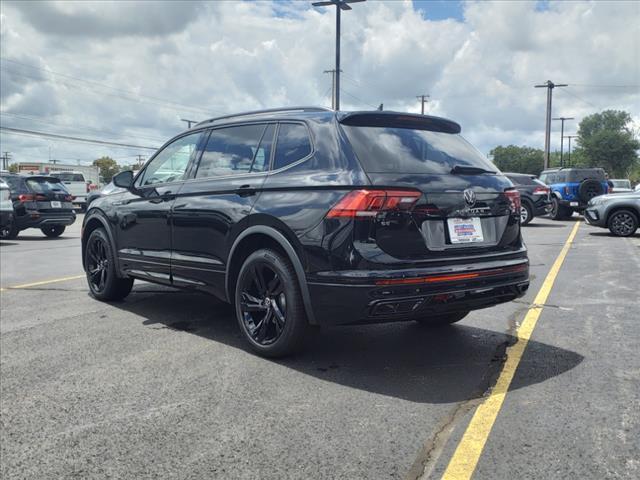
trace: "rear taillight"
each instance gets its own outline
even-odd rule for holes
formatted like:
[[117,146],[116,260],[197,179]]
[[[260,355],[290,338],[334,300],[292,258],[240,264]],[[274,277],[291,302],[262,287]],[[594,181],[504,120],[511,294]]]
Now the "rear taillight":
[[375,216],[379,213],[388,211],[409,210],[414,206],[421,196],[421,192],[413,190],[372,190],[364,189],[350,192],[341,199],[327,214],[327,218],[346,218],[369,217]]
[[510,208],[513,213],[520,213],[521,205],[520,193],[516,190],[507,190],[504,192],[510,203]]
[[548,187],[544,187],[540,186],[541,187],[537,187],[533,192],[533,195],[547,195],[550,193],[550,189]]
[[22,203],[29,202],[31,202],[35,200],[35,195],[31,194],[21,194],[19,195],[18,196],[18,201]]

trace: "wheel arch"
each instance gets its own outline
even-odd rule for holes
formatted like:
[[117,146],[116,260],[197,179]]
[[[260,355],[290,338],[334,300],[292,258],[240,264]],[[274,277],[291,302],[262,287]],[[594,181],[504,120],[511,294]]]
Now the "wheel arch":
[[617,212],[623,210],[629,211],[636,216],[636,221],[640,223],[640,212],[638,208],[633,205],[618,205],[610,207],[605,213],[606,223],[607,227],[611,216]]
[[308,321],[312,325],[316,324],[311,302],[309,291],[306,280],[306,276],[302,261],[294,248],[284,234],[272,227],[264,225],[254,225],[244,230],[235,240],[230,250],[225,275],[225,293],[228,302],[233,303],[235,285],[242,263],[250,254],[260,248],[271,247],[283,253],[291,261],[297,276]]
[[105,217],[100,213],[96,212],[91,214],[88,218],[86,218],[83,224],[81,238],[81,244],[82,266],[85,267],[85,256],[86,242],[93,231],[99,228],[104,228],[111,244],[114,249],[114,258],[116,265],[116,271],[120,277],[120,271],[119,260],[117,252],[117,246],[112,232],[109,226],[109,223]]

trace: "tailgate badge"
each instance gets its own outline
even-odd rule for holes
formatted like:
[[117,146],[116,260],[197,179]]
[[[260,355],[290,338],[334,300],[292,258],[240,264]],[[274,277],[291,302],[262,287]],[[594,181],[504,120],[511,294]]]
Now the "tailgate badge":
[[464,199],[466,204],[470,207],[474,206],[476,202],[476,195],[474,191],[470,189],[465,189],[463,192]]

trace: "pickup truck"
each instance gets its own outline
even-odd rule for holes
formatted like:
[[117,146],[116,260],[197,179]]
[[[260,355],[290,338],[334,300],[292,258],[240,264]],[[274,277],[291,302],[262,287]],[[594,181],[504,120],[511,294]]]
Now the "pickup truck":
[[80,208],[83,212],[86,208],[87,204],[87,195],[90,190],[90,182],[87,181],[82,172],[53,172],[49,175],[60,179],[65,186],[68,192],[74,197],[73,201],[73,205]]

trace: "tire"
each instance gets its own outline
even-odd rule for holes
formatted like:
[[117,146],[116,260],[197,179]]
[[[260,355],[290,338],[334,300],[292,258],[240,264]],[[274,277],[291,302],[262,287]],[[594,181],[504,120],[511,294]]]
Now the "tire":
[[638,228],[639,223],[638,221],[638,217],[634,212],[624,209],[622,210],[618,210],[612,213],[607,221],[607,225],[611,233],[616,236],[625,237],[633,235]]
[[85,271],[91,295],[98,300],[105,301],[120,300],[126,297],[131,291],[134,281],[132,278],[118,278],[116,270],[113,248],[104,229],[98,228],[91,233],[85,247]]
[[554,196],[552,199],[552,208],[549,214],[550,218],[557,221],[560,220],[564,220],[570,218],[572,214],[571,210],[561,205],[558,198]]
[[598,180],[592,179],[586,179],[581,182],[578,189],[578,196],[584,203],[588,203],[591,199],[597,196],[604,194],[604,188],[602,184]]
[[532,221],[534,217],[533,209],[528,201],[523,201],[521,205],[521,209],[520,222],[522,226],[528,225]]
[[461,320],[466,317],[469,313],[469,311],[462,312],[455,312],[444,314],[439,315],[435,315],[414,319],[419,325],[427,327],[439,327],[452,324],[457,322]]
[[42,227],[41,230],[43,234],[50,238],[54,238],[58,237],[64,232],[66,227],[65,226],[57,225],[54,225],[50,226]]
[[11,224],[1,230],[0,231],[0,238],[2,239],[11,240],[16,239],[20,231],[17,227],[15,223],[12,222]]
[[252,349],[259,354],[266,357],[280,357],[289,355],[301,349],[308,331],[308,324],[298,280],[293,266],[287,257],[276,251],[269,249],[261,249],[251,254],[245,261],[240,270],[235,288],[234,303],[239,327]]

